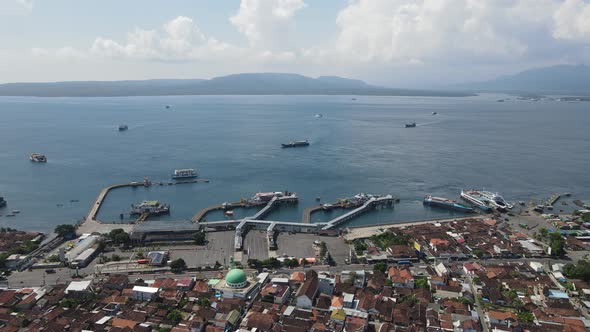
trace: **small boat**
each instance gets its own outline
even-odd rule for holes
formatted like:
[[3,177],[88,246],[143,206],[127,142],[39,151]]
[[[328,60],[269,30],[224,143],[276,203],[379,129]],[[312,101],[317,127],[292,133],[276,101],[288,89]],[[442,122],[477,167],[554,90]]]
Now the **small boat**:
[[0,207],[2,207],[6,206],[7,202],[5,200],[1,195],[0,198]]
[[138,205],[132,205],[130,213],[132,215],[140,215],[144,213],[155,214],[155,215],[164,214],[168,214],[170,210],[170,206],[167,204],[163,204],[158,201],[152,200],[154,201],[144,201]]
[[299,147],[309,146],[310,144],[307,139],[303,141],[290,141],[290,142],[285,144],[281,144],[282,146],[282,148],[286,148]]
[[525,206],[525,202],[523,201],[519,201],[518,203],[520,204],[518,205]]
[[351,98],[351,100],[356,101],[358,99],[354,98]]
[[318,113],[319,114],[314,114],[314,117],[318,118],[322,118],[324,116],[322,114]]
[[124,131],[128,130],[128,126],[126,124],[122,124],[118,126],[118,130],[120,131]]
[[13,217],[16,215],[14,214],[7,214],[6,217]]
[[322,198],[318,196],[317,198],[316,196],[316,201],[320,201],[321,199]]
[[12,210],[11,212],[14,214],[16,214],[20,213],[20,210]]
[[232,210],[227,210],[223,213],[227,216],[230,217],[234,215],[234,211]]
[[77,199],[72,199],[69,201],[73,203],[74,202],[79,202],[79,200]]
[[416,123],[414,122],[410,123],[405,124],[405,128],[411,128],[416,127]]
[[170,105],[166,105],[165,107],[166,109],[170,109],[172,107]]
[[506,100],[502,99],[498,99],[500,100],[497,100],[497,102],[503,102]]
[[432,112],[432,115],[436,115],[439,114],[435,111],[436,112]]
[[46,163],[47,161],[47,159],[45,155],[37,153],[33,153],[30,155],[30,159],[32,162],[41,163]]

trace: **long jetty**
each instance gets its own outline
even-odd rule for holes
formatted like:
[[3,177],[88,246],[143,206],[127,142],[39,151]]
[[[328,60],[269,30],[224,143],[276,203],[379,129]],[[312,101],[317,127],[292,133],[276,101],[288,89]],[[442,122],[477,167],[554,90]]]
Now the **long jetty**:
[[239,202],[229,203],[225,203],[204,208],[197,212],[191,219],[194,223],[202,222],[205,216],[209,213],[214,211],[223,210],[228,210],[236,208],[247,208],[264,205],[266,203],[260,202],[262,203],[254,203],[243,200]]
[[562,196],[567,196],[572,195],[569,193],[555,193],[545,202],[545,206],[551,206],[555,204]]
[[322,229],[327,230],[331,229],[359,215],[368,211],[378,205],[392,205],[396,199],[392,195],[387,195],[382,197],[378,197],[372,196],[361,206],[329,221]]
[[292,194],[287,196],[275,196],[267,203],[265,207],[260,210],[254,215],[245,219],[256,220],[264,218],[267,214],[271,212],[275,207],[282,203],[292,202],[293,203],[298,201],[298,198],[296,194]]

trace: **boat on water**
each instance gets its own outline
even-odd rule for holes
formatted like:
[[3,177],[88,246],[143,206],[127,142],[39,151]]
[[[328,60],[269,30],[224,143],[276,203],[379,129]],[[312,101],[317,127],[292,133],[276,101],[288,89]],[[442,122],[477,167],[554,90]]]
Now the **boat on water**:
[[19,214],[20,212],[20,210],[12,210],[11,213],[15,214]]
[[47,159],[45,155],[37,153],[32,153],[30,156],[30,160],[33,162],[42,163],[46,163],[47,161]]
[[436,112],[432,112],[432,115],[436,115],[439,114],[435,111]]
[[410,123],[406,123],[405,125],[405,128],[411,128],[416,127],[416,123],[414,122]]
[[153,215],[164,214],[168,214],[170,210],[170,205],[161,203],[159,201],[153,200],[151,201],[144,201],[138,205],[131,205],[131,209],[130,214],[133,215],[140,215],[144,213],[155,214]]
[[223,213],[228,217],[233,217],[234,213],[234,211],[232,210],[227,210]]
[[185,179],[194,178],[198,177],[198,176],[197,172],[193,169],[176,169],[172,175],[172,178],[175,179]]
[[461,197],[483,211],[488,211],[492,209],[495,209],[501,212],[505,212],[513,208],[513,204],[506,202],[503,197],[497,193],[481,190],[462,190]]
[[310,144],[307,139],[302,141],[290,141],[290,142],[285,144],[281,144],[282,146],[282,148],[287,148],[300,147],[309,146]]
[[165,107],[166,109],[170,109],[172,107],[170,105],[166,105]]
[[314,117],[318,118],[322,118],[323,116],[323,114],[317,113],[318,114],[314,114]]
[[6,206],[7,204],[7,203],[3,197],[1,195],[0,198],[0,208]]
[[473,205],[477,208],[485,212],[487,212],[491,211],[491,208],[487,205],[486,198],[481,195],[479,191],[475,190],[462,190],[460,196],[463,199]]
[[445,198],[437,197],[430,195],[426,195],[423,201],[424,206],[425,205],[439,207],[451,210],[469,213],[475,212],[473,208],[462,205],[453,200]]
[[124,131],[128,130],[128,126],[125,124],[121,124],[120,126],[119,124],[118,130],[120,131]]

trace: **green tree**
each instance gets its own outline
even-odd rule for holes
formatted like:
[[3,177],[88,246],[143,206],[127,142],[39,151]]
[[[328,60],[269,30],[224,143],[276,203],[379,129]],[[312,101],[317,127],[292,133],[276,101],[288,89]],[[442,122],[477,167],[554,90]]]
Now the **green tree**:
[[194,241],[195,244],[200,246],[206,244],[206,233],[202,230],[200,230],[196,232],[193,237]]
[[262,267],[262,262],[260,260],[256,259],[249,259],[247,260],[247,264],[250,268],[257,269],[258,269]]
[[179,273],[187,269],[187,267],[186,263],[182,258],[178,258],[170,263],[171,270],[175,273]]
[[167,314],[166,319],[173,322],[177,323],[181,321],[183,318],[182,312],[180,310],[176,309],[174,309]]
[[322,259],[324,259],[326,257],[327,251],[327,246],[325,242],[323,241],[321,241],[319,245],[320,249],[320,253],[319,254]]
[[563,237],[560,233],[556,232],[554,232],[550,234],[549,239],[549,245],[551,249],[551,256],[556,257],[561,257],[565,255],[565,248],[564,250],[565,241]]
[[546,238],[547,237],[549,233],[546,227],[541,227],[539,230],[539,234],[542,238]]
[[62,237],[68,237],[75,233],[75,226],[70,224],[60,224],[55,227],[54,232],[58,235]]
[[76,307],[79,303],[77,300],[68,298],[64,298],[60,303],[61,306],[67,308],[72,308]]
[[355,250],[356,254],[358,255],[362,255],[364,251],[368,248],[368,245],[362,240],[355,240],[353,243]]
[[375,264],[374,263],[373,270],[376,271],[380,271],[384,273],[387,271],[387,264],[384,262],[379,262]]
[[288,259],[288,258],[283,261],[283,266],[290,268],[294,268],[299,266],[299,263],[297,259]]
[[415,288],[423,288],[430,289],[430,285],[428,284],[428,280],[425,278],[416,278],[414,284]]
[[208,308],[211,306],[211,302],[210,299],[206,298],[207,297],[197,298],[196,304],[197,304],[203,307]]
[[534,316],[530,311],[522,310],[517,315],[519,321],[522,322],[533,322],[535,317]]

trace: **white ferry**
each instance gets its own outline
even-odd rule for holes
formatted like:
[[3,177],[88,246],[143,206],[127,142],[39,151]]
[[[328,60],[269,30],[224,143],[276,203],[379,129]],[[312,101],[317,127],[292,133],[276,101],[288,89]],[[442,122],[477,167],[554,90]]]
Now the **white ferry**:
[[178,169],[176,170],[175,170],[172,176],[173,179],[183,179],[194,178],[198,176],[197,172],[193,169]]

